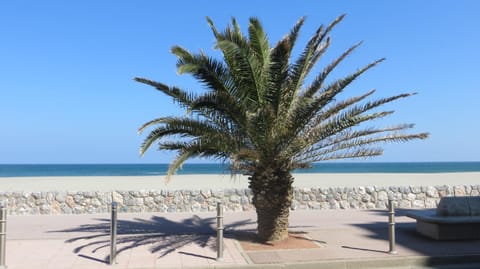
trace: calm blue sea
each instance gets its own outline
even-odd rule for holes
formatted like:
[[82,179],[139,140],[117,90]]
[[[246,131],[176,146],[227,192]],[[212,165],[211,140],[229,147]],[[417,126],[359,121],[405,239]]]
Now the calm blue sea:
[[[8,164],[0,165],[0,177],[21,177],[44,176],[136,176],[165,175],[168,168],[168,164]],[[322,163],[314,164],[313,168],[295,171],[298,173],[434,173],[457,172],[480,172],[480,162],[417,162],[409,163],[405,162],[373,163]],[[227,167],[220,164],[185,164],[178,174],[214,174],[229,173]]]

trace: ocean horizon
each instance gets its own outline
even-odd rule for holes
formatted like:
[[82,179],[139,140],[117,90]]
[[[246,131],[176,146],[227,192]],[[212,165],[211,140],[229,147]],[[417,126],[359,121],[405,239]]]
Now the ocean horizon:
[[[150,176],[166,175],[168,164],[0,164],[0,177],[36,177],[69,176]],[[315,163],[312,168],[307,169],[295,170],[294,173],[444,173],[467,172],[480,172],[480,162],[359,162],[331,163]],[[177,174],[231,174],[227,165],[215,163],[186,163],[183,167]]]

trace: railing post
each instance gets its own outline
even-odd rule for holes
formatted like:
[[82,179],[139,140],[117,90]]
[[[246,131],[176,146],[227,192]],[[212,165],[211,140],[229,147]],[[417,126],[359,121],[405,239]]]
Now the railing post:
[[6,265],[6,226],[7,210],[5,205],[1,205],[0,208],[0,269],[4,269],[8,267]]
[[111,207],[111,216],[110,237],[110,249],[109,264],[112,265],[116,262],[116,254],[117,250],[116,246],[117,234],[117,204],[116,202],[112,202]]
[[224,248],[223,241],[223,228],[224,230],[223,223],[223,205],[220,201],[217,204],[217,257],[216,261],[223,261],[223,252]]
[[389,239],[389,254],[397,254],[395,243],[395,215],[394,204],[392,199],[388,199],[388,206],[389,210],[388,214],[389,224],[388,222],[389,227],[388,231]]

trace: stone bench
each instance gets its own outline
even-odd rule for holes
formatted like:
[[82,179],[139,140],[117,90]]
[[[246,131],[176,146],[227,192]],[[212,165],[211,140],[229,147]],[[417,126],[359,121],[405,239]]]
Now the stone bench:
[[436,209],[418,210],[408,212],[406,216],[416,219],[416,228],[417,232],[425,236],[438,240],[465,240],[480,239],[480,196],[473,196],[469,197],[442,197]]

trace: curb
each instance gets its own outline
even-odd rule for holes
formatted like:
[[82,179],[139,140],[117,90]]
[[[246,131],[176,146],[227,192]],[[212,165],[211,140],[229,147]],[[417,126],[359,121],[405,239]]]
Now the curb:
[[274,269],[278,268],[281,269],[378,269],[397,268],[399,269],[414,268],[423,269],[421,268],[456,269],[476,269],[480,268],[480,255],[458,255],[454,256],[438,256],[434,257],[420,256],[401,257],[389,258],[359,259],[332,260],[292,263],[270,264],[258,264],[236,265],[217,265],[206,267],[182,267],[183,269],[187,268],[194,269]]

